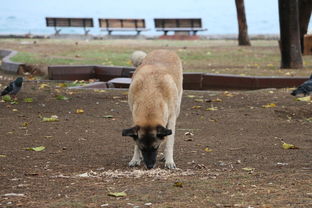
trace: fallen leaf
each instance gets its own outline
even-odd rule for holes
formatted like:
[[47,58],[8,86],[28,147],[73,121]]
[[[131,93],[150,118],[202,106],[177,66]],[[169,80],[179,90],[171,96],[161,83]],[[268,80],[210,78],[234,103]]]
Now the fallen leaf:
[[103,118],[113,118],[113,116],[111,115],[104,115]]
[[187,136],[193,136],[195,135],[191,132],[185,132],[184,135]]
[[207,108],[206,111],[215,111],[219,109],[216,107],[209,107],[211,108]]
[[213,98],[212,102],[222,102],[222,99],[218,98],[214,99]]
[[296,101],[301,101],[310,102],[311,100],[311,96],[308,96],[304,97],[296,98]]
[[42,83],[44,84],[40,84],[39,89],[49,88],[48,87],[50,86],[48,84]]
[[33,98],[25,98],[22,100],[26,103],[32,103],[33,102]]
[[76,109],[76,114],[80,114],[84,113],[84,110],[82,109]]
[[2,100],[6,102],[10,102],[13,101],[13,100],[10,95],[6,95],[2,97]]
[[68,86],[64,83],[60,83],[58,84],[57,85],[57,86],[63,88]]
[[262,105],[263,108],[271,108],[276,107],[276,104],[274,103],[269,103],[271,104]]
[[183,183],[181,182],[176,182],[172,185],[175,187],[183,188]]
[[45,147],[43,146],[39,146],[37,147],[33,147],[25,148],[25,150],[33,151],[37,151],[35,152],[40,151],[46,150],[45,149]]
[[282,145],[283,149],[287,149],[285,150],[290,149],[299,149],[299,148],[292,144],[284,143]]
[[23,122],[22,125],[24,127],[26,127],[30,124],[27,122]]
[[206,152],[212,152],[213,150],[207,147],[203,150]]
[[193,108],[191,109],[198,109],[202,108],[202,106],[196,105],[191,107]]
[[255,168],[247,167],[241,169],[245,171],[251,172],[255,170]]
[[18,112],[18,109],[12,109],[13,112]]
[[195,98],[197,96],[193,95],[187,95],[188,98]]
[[58,100],[69,100],[69,98],[65,96],[61,95],[57,95],[56,98]]
[[94,92],[101,93],[105,93],[106,91],[107,90],[95,89]]
[[119,197],[124,197],[128,195],[124,192],[110,192],[109,191],[108,196]]
[[2,155],[1,153],[0,158],[4,158],[8,156],[4,155]]
[[231,97],[235,96],[233,94],[228,92],[229,91],[225,91],[223,94],[224,94],[224,96]]
[[42,120],[44,122],[54,122],[59,121],[58,116],[54,115],[50,116],[52,117],[43,117]]

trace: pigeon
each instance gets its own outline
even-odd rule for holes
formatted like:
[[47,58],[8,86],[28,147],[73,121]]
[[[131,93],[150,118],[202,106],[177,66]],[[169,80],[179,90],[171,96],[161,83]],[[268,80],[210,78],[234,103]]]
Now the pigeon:
[[23,78],[22,77],[18,77],[15,81],[10,82],[10,84],[1,92],[1,96],[8,95],[10,95],[15,96],[20,90],[22,86],[23,80]]
[[305,96],[310,95],[312,92],[312,74],[309,79],[309,80],[306,81],[302,84],[296,89],[292,91],[291,95],[295,96],[299,94],[303,94]]

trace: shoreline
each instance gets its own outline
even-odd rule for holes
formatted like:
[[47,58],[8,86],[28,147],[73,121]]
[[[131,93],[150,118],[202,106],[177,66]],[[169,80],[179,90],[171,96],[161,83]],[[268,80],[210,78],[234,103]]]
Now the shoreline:
[[[153,40],[157,39],[162,36],[160,35],[155,36],[135,35],[118,35],[120,34],[114,35],[94,35],[72,34],[61,34],[56,36],[53,34],[48,35],[34,34],[0,34],[0,39],[7,39],[11,38],[15,39],[63,39],[86,40],[96,40],[119,39],[132,39]],[[210,35],[197,35],[197,38],[198,36],[200,40],[237,40],[238,38],[238,34],[212,34]],[[279,34],[252,34],[248,36],[250,40],[278,40],[279,38]],[[168,35],[169,38],[172,35]]]

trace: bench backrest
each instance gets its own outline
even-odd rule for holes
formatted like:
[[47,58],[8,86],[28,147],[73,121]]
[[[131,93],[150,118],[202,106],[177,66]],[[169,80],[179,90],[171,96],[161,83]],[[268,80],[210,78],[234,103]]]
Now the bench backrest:
[[46,17],[46,25],[52,27],[93,27],[93,18],[62,18]]
[[145,28],[145,20],[143,19],[99,19],[99,24],[100,28],[136,28]]
[[190,18],[172,19],[166,19],[160,18],[162,19],[154,19],[155,27],[156,28],[200,28],[202,27],[202,23],[200,18],[196,18],[190,19]]

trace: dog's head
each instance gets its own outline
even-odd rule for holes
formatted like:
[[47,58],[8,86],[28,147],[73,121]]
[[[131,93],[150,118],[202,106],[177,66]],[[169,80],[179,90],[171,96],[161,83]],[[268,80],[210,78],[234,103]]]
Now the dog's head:
[[138,146],[142,153],[143,159],[144,162],[147,168],[150,169],[154,167],[156,162],[157,152],[158,149],[162,141],[163,141],[165,137],[172,134],[172,130],[166,128],[160,125],[158,125],[154,127],[149,126],[145,127],[135,126],[131,128],[122,130],[122,136],[128,136],[132,137]]

